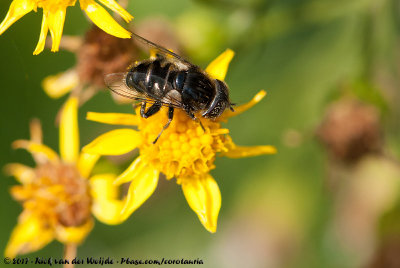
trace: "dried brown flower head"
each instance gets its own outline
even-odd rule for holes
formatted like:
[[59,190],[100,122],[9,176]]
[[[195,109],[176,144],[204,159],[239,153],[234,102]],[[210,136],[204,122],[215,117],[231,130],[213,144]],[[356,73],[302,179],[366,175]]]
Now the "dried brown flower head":
[[126,71],[128,66],[133,63],[131,62],[138,58],[138,49],[132,41],[131,39],[123,39],[117,38],[106,33],[95,26],[93,26],[86,34],[84,41],[77,53],[77,70],[81,82],[85,84],[89,84],[100,87],[104,87],[104,75],[106,74]]
[[380,152],[383,144],[382,133],[380,122],[380,116],[378,110],[374,107],[355,100],[342,100],[330,106],[325,116],[317,131],[317,137],[326,148],[332,157],[345,163],[353,163],[367,154]]

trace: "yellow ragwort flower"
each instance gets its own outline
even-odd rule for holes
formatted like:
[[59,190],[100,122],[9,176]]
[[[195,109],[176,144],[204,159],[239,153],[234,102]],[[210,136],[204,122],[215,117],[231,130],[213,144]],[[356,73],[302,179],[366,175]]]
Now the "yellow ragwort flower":
[[[35,50],[33,54],[36,55],[42,52],[44,48],[47,35],[49,29],[53,41],[51,50],[54,52],[58,51],[63,30],[67,6],[75,6],[76,0],[14,0],[11,4],[8,12],[4,20],[0,25],[0,35],[9,28],[12,24],[31,11],[37,11],[37,8],[43,8],[43,16],[40,37]],[[118,24],[108,12],[100,5],[93,0],[79,0],[81,9],[85,11],[88,17],[100,28],[109,34],[113,35],[120,38],[131,38],[131,33]],[[99,0],[99,2],[120,15],[126,22],[130,22],[134,18],[114,0]]]
[[41,143],[42,137],[40,123],[36,121],[31,122],[31,140],[18,140],[13,143],[13,148],[24,148],[32,154],[37,165],[33,168],[17,163],[7,164],[6,172],[12,175],[22,184],[11,187],[11,194],[16,200],[22,203],[23,211],[19,217],[18,222],[12,233],[4,254],[12,258],[19,254],[29,253],[40,249],[55,239],[66,245],[77,245],[83,241],[93,227],[94,222],[91,214],[95,215],[101,221],[110,224],[115,223],[123,204],[117,198],[119,189],[112,184],[116,177],[112,174],[101,174],[89,177],[91,171],[100,156],[86,153],[79,153],[79,140],[77,114],[78,106],[78,100],[73,97],[67,101],[61,112],[60,131],[60,157],[50,148]]
[[[229,130],[221,127],[221,121],[225,121],[230,117],[241,113],[256,104],[265,96],[265,92],[261,90],[249,103],[235,108],[235,112],[227,111],[215,121],[198,117],[204,127],[204,131],[199,123],[194,121],[182,110],[176,109],[173,120],[170,125],[162,134],[155,145],[153,142],[167,121],[167,107],[146,120],[138,115],[109,113],[88,113],[87,119],[104,123],[132,126],[138,126],[138,131],[128,128],[114,130],[100,136],[83,148],[83,152],[105,155],[118,155],[126,153],[138,147],[141,155],[114,181],[116,185],[131,182],[128,192],[125,198],[120,220],[127,218],[153,193],[157,185],[160,171],[169,179],[175,177],[181,186],[189,206],[196,212],[201,222],[208,231],[215,232],[217,225],[217,219],[221,204],[221,197],[219,187],[209,172],[215,168],[214,161],[217,155],[236,158],[276,153],[276,149],[272,146],[265,146],[243,147],[235,145],[228,134]],[[216,59],[207,67],[206,72],[213,78],[223,80],[227,71],[228,66],[234,54],[232,50],[227,50]],[[135,114],[139,114],[139,106]]]

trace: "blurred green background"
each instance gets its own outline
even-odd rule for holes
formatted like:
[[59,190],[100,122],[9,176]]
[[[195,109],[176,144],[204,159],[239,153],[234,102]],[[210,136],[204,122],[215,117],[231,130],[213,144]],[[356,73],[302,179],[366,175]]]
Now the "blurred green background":
[[[379,263],[388,256],[400,248],[399,167],[396,157],[400,155],[400,92],[399,2],[394,0],[286,0],[282,1],[254,0],[199,0],[182,1],[130,0],[128,9],[135,18],[131,24],[135,27],[143,21],[161,17],[169,21],[191,61],[204,67],[228,46],[237,52],[225,80],[230,85],[232,102],[246,103],[262,88],[269,93],[263,101],[247,112],[231,119],[227,124],[235,143],[242,145],[272,144],[278,148],[278,155],[241,159],[218,158],[212,173],[222,192],[222,204],[217,231],[214,235],[207,232],[187,204],[179,185],[172,181],[161,180],[155,194],[122,225],[108,226],[97,222],[93,231],[78,250],[78,257],[111,257],[187,259],[202,259],[204,264],[199,267],[272,267],[400,267],[400,255],[396,254],[398,266]],[[53,101],[42,91],[41,82],[45,76],[63,71],[75,65],[75,56],[68,52],[51,53],[48,49],[38,56],[31,56],[39,36],[42,10],[30,13],[16,23],[0,37],[0,78],[2,95],[1,102],[0,167],[11,161],[34,165],[30,155],[22,150],[11,150],[11,141],[29,138],[29,120],[35,116],[43,122],[44,143],[58,151],[58,131],[54,119],[65,98]],[[384,155],[363,157],[357,164],[348,165],[336,164],[315,137],[315,131],[330,104],[348,94],[367,102],[382,112],[381,122],[384,135]],[[131,105],[116,105],[106,90],[98,94],[79,110],[81,146],[112,127],[84,120],[87,111],[108,112],[131,112]],[[16,183],[14,179],[0,174],[0,251],[3,252],[11,231],[22,207],[9,196],[8,189]],[[83,35],[90,25],[78,5],[68,8],[64,35]],[[63,248],[59,242],[54,242],[43,249],[27,256],[61,257]],[[4,17],[11,1],[0,1],[0,18]],[[361,90],[352,90],[361,84]]]

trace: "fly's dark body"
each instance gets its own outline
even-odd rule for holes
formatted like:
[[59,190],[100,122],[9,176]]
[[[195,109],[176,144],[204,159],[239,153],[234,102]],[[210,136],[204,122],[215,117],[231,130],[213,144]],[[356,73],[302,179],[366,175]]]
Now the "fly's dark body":
[[[158,104],[171,104],[176,107],[178,106],[184,110],[193,118],[195,112],[203,110],[207,112],[202,115],[207,118],[214,118],[220,115],[221,111],[225,110],[225,105],[229,103],[227,97],[227,92],[223,92],[223,96],[219,96],[220,100],[218,106],[215,104],[209,112],[208,109],[216,93],[216,83],[221,83],[220,87],[224,86],[223,82],[217,82],[213,81],[199,69],[194,67],[187,69],[181,69],[163,57],[141,62],[127,73],[126,79],[126,83],[128,87],[133,89],[144,95],[148,96]],[[138,100],[142,99],[139,96]]]
[[[222,81],[210,77],[197,66],[190,63],[179,56],[141,37],[134,34],[137,39],[156,50],[157,57],[147,60],[139,62],[126,73],[111,74],[106,76],[105,81],[109,88],[116,93],[123,96],[134,100],[141,101],[141,116],[147,118],[158,112],[163,105],[169,107],[168,112],[168,122],[163,128],[154,142],[155,143],[162,133],[169,125],[173,118],[174,109],[177,108],[184,110],[193,120],[199,120],[195,117],[195,113],[200,112],[202,117],[212,119],[219,117],[228,106],[233,111],[229,98],[229,93],[227,85]],[[146,110],[147,103],[152,105]]]

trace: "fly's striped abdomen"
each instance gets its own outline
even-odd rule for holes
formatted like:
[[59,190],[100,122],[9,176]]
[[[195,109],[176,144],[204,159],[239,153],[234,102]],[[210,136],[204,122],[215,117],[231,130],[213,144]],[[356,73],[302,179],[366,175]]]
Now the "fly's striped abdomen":
[[127,79],[127,85],[134,88],[141,93],[146,94],[152,97],[157,98],[162,98],[170,91],[174,88],[174,84],[170,79],[176,74],[176,70],[171,63],[167,62],[162,62],[162,59],[157,59],[152,61],[145,61],[140,63],[131,70],[129,75]]

